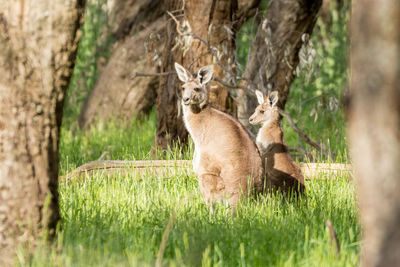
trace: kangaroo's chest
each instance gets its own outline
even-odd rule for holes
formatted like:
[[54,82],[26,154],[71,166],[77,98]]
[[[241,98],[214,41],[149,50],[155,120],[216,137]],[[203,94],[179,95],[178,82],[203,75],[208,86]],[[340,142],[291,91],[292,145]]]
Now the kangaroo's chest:
[[192,114],[186,110],[184,110],[184,115],[183,117],[185,126],[189,133],[193,141],[194,145],[194,150],[192,164],[195,172],[196,174],[199,168],[202,150],[201,150],[205,132],[206,125],[204,125],[204,120],[200,116],[196,114]]
[[273,144],[273,140],[270,138],[265,136],[257,135],[256,142],[258,148],[261,153],[262,154],[266,153],[268,150],[271,144]]

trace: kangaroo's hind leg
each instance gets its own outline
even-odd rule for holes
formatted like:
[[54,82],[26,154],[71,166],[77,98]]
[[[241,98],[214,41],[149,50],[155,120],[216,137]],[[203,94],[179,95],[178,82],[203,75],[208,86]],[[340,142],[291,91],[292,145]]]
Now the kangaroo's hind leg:
[[208,206],[209,205],[212,209],[212,204],[215,202],[223,202],[224,198],[226,197],[225,190],[225,185],[223,179],[219,176],[211,174],[202,174],[199,178],[199,184],[200,190],[204,199]]

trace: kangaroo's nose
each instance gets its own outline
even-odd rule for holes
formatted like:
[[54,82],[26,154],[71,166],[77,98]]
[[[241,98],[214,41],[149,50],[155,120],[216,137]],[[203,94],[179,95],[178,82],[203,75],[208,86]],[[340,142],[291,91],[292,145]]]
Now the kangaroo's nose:
[[189,101],[189,97],[185,97],[184,99],[183,97],[183,100],[185,103]]
[[249,118],[249,122],[252,122],[253,120],[253,118]]

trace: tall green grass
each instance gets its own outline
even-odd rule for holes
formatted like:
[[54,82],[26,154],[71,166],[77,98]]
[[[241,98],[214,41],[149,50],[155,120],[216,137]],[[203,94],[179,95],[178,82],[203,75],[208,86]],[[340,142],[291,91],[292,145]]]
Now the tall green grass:
[[[222,205],[217,205],[214,214],[210,214],[209,209],[202,199],[195,175],[189,170],[173,176],[148,174],[115,175],[109,178],[101,175],[85,176],[80,180],[60,181],[60,208],[62,219],[56,240],[50,245],[39,244],[35,252],[29,256],[30,250],[20,250],[17,265],[24,266],[154,266],[162,238],[171,215],[175,214],[172,230],[168,237],[162,262],[164,266],[354,266],[358,264],[360,241],[360,233],[353,182],[346,176],[330,177],[325,175],[306,182],[307,191],[305,196],[295,201],[288,201],[279,194],[270,194],[242,202],[237,211],[233,212]],[[127,128],[120,128],[117,123],[93,126],[89,131],[76,133],[75,137],[64,129],[61,144],[61,168],[64,173],[85,162],[96,159],[106,150],[116,159],[143,159],[155,157],[150,155],[155,129],[155,115],[153,111],[149,119],[132,121]],[[326,220],[332,220],[341,248],[339,256],[332,245],[326,225]],[[167,153],[169,158],[191,158],[191,151],[172,150]]]
[[[258,199],[243,202],[236,212],[232,212],[223,205],[217,205],[214,214],[210,214],[209,210],[201,198],[196,179],[192,174],[183,173],[172,177],[167,176],[157,177],[150,175],[139,176],[133,175],[107,178],[97,174],[82,181],[62,181],[60,185],[60,201],[62,220],[62,228],[53,247],[41,247],[28,262],[20,262],[22,266],[149,266],[154,265],[166,225],[172,213],[176,214],[171,233],[169,234],[163,259],[163,264],[169,266],[356,266],[358,260],[360,227],[358,223],[355,205],[353,183],[346,178],[313,180],[307,182],[307,197],[296,201],[286,201],[280,194],[263,196]],[[341,251],[338,256],[331,245],[326,225],[328,219],[332,221],[340,243]]]
[[147,116],[133,119],[129,122],[113,121],[106,123],[98,122],[86,130],[75,129],[73,130],[64,125],[62,128],[60,142],[60,171],[62,176],[67,172],[72,170],[85,163],[99,159],[105,153],[107,153],[107,159],[122,160],[180,159],[191,159],[193,152],[193,145],[191,141],[188,146],[181,147],[177,145],[164,151],[154,150],[153,147],[157,123],[155,109]]
[[149,117],[134,119],[130,123],[122,122],[118,122],[98,123],[92,126],[87,130],[82,130],[78,129],[74,131],[64,125],[62,128],[60,142],[60,167],[62,174],[90,161],[97,160],[104,152],[108,152],[111,159],[126,160],[148,159],[152,157],[152,148],[156,127],[156,115],[153,110]]

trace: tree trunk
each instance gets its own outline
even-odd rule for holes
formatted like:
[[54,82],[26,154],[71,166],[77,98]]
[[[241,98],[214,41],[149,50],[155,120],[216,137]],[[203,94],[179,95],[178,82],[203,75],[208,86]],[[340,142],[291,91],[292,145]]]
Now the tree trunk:
[[361,260],[362,266],[400,266],[400,152],[400,15],[400,2],[396,0],[360,0],[353,2],[351,28],[351,56],[350,60],[351,86],[348,116],[349,127],[348,132],[352,159],[355,172],[363,235],[363,243]]
[[0,1],[0,151],[0,266],[12,264],[16,247],[20,244],[34,240],[41,229],[47,230],[51,236],[59,219],[58,198],[58,141],[62,115],[64,96],[72,71],[78,39],[77,33],[83,12],[84,1],[66,0],[48,0],[38,1],[27,0],[23,1]]
[[[186,1],[183,6],[181,0],[170,0],[166,8],[180,21],[181,31],[188,34],[184,36],[178,34],[175,21],[169,18],[167,25],[168,38],[164,50],[162,65],[162,72],[174,72],[174,63],[178,62],[194,73],[199,67],[212,64],[214,68],[214,77],[218,78],[227,82],[234,83],[236,78],[235,57],[235,33],[248,16],[253,15],[260,1],[214,0],[201,1],[191,0]],[[187,133],[182,120],[182,116],[178,116],[180,106],[179,97],[181,84],[174,73],[161,77],[157,103],[158,125],[155,140],[156,147],[164,149],[176,142],[187,143]],[[212,105],[220,110],[234,115],[235,109],[232,99],[225,87],[212,80],[209,91],[209,100]],[[193,33],[200,38],[193,37],[188,33]],[[239,5],[243,10],[238,10]]]
[[[157,106],[158,124],[155,139],[155,146],[162,149],[165,149],[174,142],[179,142],[187,143],[187,133],[182,120],[182,116],[178,116],[178,109],[179,105],[178,98],[179,82],[175,74],[170,74],[165,76],[161,76],[157,96]],[[182,62],[182,52],[176,50],[172,51],[175,45],[175,39],[178,35],[175,23],[171,18],[166,23],[166,27],[167,39],[164,48],[164,52],[162,58],[161,72],[168,72],[173,71],[173,65],[176,60]],[[169,0],[166,5],[167,10],[175,11],[181,8],[182,2],[178,0]],[[174,15],[184,15],[182,10],[180,13]]]
[[128,120],[141,113],[148,113],[155,103],[157,89],[159,82],[159,77],[135,77],[135,73],[157,73],[160,68],[159,54],[166,39],[165,33],[164,11],[164,4],[162,0],[131,0],[127,1],[116,1],[110,16],[112,34],[116,39],[107,65],[103,68],[95,87],[91,92],[83,107],[79,117],[79,123],[81,127],[87,127],[98,119],[104,121],[114,118]]
[[[270,1],[265,17],[260,24],[257,31],[255,42],[253,47],[243,76],[246,80],[242,84],[251,88],[259,89],[265,92],[276,89],[279,93],[279,99],[278,106],[283,110],[289,93],[290,85],[294,78],[294,73],[299,61],[298,53],[303,44],[302,37],[304,33],[311,34],[316,21],[318,12],[322,4],[322,0],[311,1],[307,0],[287,0],[283,1]],[[253,112],[257,104],[255,96],[249,96],[245,90],[241,89],[239,91],[238,115],[239,120],[246,128],[252,129],[247,120]]]

